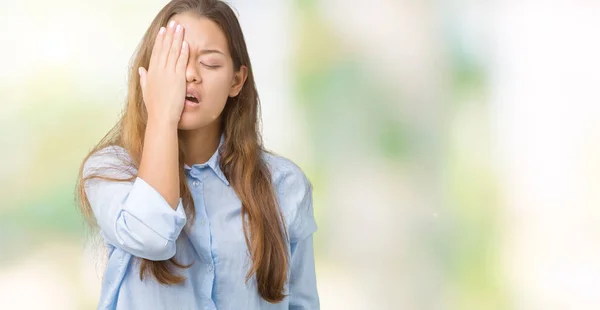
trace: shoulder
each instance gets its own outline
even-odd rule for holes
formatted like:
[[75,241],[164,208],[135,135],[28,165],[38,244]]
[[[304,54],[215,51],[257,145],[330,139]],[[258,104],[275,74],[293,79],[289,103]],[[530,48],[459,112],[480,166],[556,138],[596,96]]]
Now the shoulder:
[[83,165],[83,175],[96,174],[101,170],[105,172],[111,172],[111,170],[119,172],[135,173],[133,166],[131,162],[131,157],[126,149],[117,145],[110,145],[93,152],[85,161]]
[[264,152],[263,155],[265,161],[270,168],[272,181],[276,191],[276,195],[288,229],[290,241],[296,242],[305,238],[316,231],[317,227],[314,217],[312,198],[312,185],[303,171],[299,166],[289,159],[275,154]]
[[283,194],[290,190],[307,192],[312,190],[312,185],[304,172],[298,165],[288,158],[273,153],[263,152],[263,158],[270,169],[272,181],[276,187],[280,195]]

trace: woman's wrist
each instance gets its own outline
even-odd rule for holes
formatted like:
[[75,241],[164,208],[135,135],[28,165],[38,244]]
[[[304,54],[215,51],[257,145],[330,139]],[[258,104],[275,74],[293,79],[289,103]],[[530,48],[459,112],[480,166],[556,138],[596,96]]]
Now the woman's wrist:
[[162,117],[158,116],[160,117],[148,117],[148,121],[147,126],[159,127],[165,129],[177,129],[179,121],[179,120],[170,119],[166,117]]

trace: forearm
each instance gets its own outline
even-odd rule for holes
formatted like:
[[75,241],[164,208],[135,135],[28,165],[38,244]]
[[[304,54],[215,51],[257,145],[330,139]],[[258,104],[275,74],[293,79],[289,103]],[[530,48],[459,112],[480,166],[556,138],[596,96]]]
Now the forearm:
[[138,172],[138,176],[160,193],[174,210],[177,208],[180,197],[179,181],[178,135],[177,137],[177,124],[159,120],[149,119],[145,133],[144,144],[140,166]]
[[[138,176],[133,182],[116,182],[100,178],[92,178],[85,181],[85,190],[89,203],[106,243],[119,248],[138,257],[154,260],[165,260],[170,258],[176,253],[176,241],[186,222],[185,213],[179,199],[177,209],[171,209],[170,205],[159,192]],[[84,163],[83,178],[96,173],[100,170],[105,171],[104,176],[120,179],[127,179],[130,175],[127,169],[105,169],[122,165],[124,161],[128,162],[129,155],[125,149],[117,146],[111,146],[95,153]]]

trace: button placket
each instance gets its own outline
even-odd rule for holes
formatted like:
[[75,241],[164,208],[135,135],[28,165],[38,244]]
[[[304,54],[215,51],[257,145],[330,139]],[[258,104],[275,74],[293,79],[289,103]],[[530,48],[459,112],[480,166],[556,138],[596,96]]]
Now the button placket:
[[[210,232],[208,226],[208,221],[206,212],[205,208],[206,208],[204,197],[204,187],[205,183],[201,180],[205,180],[206,174],[204,170],[200,170],[192,177],[197,178],[192,181],[191,184],[194,188],[198,188],[193,192],[197,192],[200,196],[198,201],[199,205],[196,205],[197,223],[203,227],[198,229],[203,232],[202,235],[206,236],[202,238],[208,238],[208,242],[210,245]],[[205,266],[207,273],[212,273],[214,269],[214,265],[212,263],[212,259],[209,245],[208,251],[210,252],[205,254],[209,256],[205,260],[206,265]]]
[[[192,183],[192,184],[194,187],[198,187],[202,185],[202,181],[196,180],[195,179]],[[206,218],[203,216],[202,216],[199,221],[200,224],[204,226],[207,222]],[[205,207],[204,202],[203,200],[203,204],[202,207]],[[201,175],[200,178],[202,177]],[[202,191],[203,193],[203,188]]]

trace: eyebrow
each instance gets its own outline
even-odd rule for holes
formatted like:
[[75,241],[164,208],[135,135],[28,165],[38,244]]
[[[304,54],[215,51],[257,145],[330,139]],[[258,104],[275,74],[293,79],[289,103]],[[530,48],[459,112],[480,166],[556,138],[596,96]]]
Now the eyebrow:
[[196,52],[198,55],[202,55],[207,54],[214,53],[223,54],[221,55],[225,56],[224,53],[218,50],[214,49],[197,49]]

